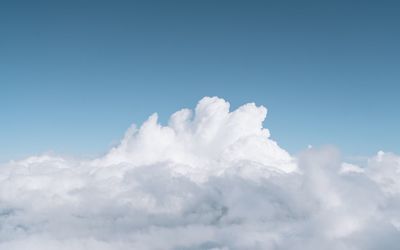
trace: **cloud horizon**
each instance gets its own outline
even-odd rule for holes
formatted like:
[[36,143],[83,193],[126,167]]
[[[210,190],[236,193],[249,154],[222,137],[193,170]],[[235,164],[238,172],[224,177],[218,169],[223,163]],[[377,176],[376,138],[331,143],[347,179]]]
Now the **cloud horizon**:
[[297,155],[291,155],[275,141],[271,139],[269,130],[263,126],[268,110],[251,102],[231,111],[229,102],[217,97],[203,97],[194,110],[183,109],[171,115],[169,122],[164,126],[159,123],[157,114],[153,114],[139,127],[132,125],[127,131],[119,144],[111,149],[103,156],[88,160],[74,159],[45,154],[3,164],[0,169],[0,249],[66,249],[70,250],[91,249],[265,249],[333,249],[396,249],[400,242],[400,156],[380,151],[369,158],[363,167],[343,161],[338,150],[333,147],[309,148]]

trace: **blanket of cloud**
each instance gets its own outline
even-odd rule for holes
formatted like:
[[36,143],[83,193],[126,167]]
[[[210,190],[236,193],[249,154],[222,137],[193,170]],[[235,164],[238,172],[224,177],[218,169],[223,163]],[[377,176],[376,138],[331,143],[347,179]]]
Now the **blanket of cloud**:
[[345,249],[398,249],[400,242],[400,157],[390,153],[379,152],[362,167],[342,162],[340,155],[334,148],[308,149],[295,157],[290,155],[271,139],[269,132],[262,124],[266,116],[266,108],[249,103],[231,112],[228,103],[222,99],[205,97],[201,100],[194,111],[184,109],[173,114],[167,126],[160,125],[157,121],[157,115],[152,115],[140,128],[130,127],[119,145],[100,158],[89,160],[80,160],[48,155],[35,156],[19,161],[12,161],[0,168],[0,249],[78,250],[83,249],[109,250],[142,249]]

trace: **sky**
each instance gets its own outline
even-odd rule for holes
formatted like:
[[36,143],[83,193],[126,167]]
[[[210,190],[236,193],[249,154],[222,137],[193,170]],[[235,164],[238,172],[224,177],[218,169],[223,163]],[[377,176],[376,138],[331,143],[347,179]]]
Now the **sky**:
[[0,9],[0,163],[46,152],[87,157],[103,154],[119,141],[125,131],[132,123],[140,124],[156,111],[164,125],[172,113],[182,108],[193,108],[203,96],[218,96],[230,102],[233,109],[250,102],[268,107],[268,114],[264,123],[280,146],[292,153],[298,152],[310,145],[336,144],[346,155],[372,155],[381,150],[399,153],[400,127],[399,107],[400,75],[400,28],[400,4],[395,1],[121,1],[1,1]]
[[0,250],[84,250],[168,249],[172,250],[297,249],[299,245],[305,250],[397,250],[400,243],[400,194],[399,109],[400,5],[394,1],[130,1],[15,1],[0,1]]

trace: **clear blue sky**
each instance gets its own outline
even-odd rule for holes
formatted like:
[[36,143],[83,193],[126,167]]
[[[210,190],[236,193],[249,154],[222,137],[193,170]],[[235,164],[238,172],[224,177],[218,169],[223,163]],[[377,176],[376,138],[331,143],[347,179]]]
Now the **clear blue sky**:
[[0,162],[47,151],[82,156],[94,155],[104,152],[123,135],[126,128],[133,122],[140,123],[156,110],[164,123],[171,113],[183,107],[193,107],[200,98],[206,95],[224,97],[235,107],[246,102],[254,102],[268,106],[269,112],[265,126],[270,128],[273,138],[293,154],[309,145],[335,144],[347,155],[368,155],[380,150],[400,152],[400,97],[400,6],[397,1],[20,1],[0,2]]

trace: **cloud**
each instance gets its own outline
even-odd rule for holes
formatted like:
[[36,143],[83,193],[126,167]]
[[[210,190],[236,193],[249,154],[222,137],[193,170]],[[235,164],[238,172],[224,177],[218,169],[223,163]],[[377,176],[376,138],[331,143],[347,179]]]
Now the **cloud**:
[[242,106],[233,112],[229,112],[229,103],[216,97],[205,97],[198,104],[194,113],[187,109],[180,110],[171,116],[168,126],[161,126],[157,121],[157,114],[153,114],[138,130],[133,126],[128,130],[120,145],[112,149],[105,157],[96,160],[94,165],[113,165],[125,163],[134,166],[140,166],[161,163],[171,163],[172,171],[189,176],[194,179],[200,180],[222,172],[227,168],[234,166],[251,164],[260,165],[279,171],[289,172],[295,170],[296,166],[291,156],[284,150],[279,147],[275,141],[271,140],[269,131],[261,126],[268,112],[265,107],[258,107],[253,103]]
[[390,153],[381,152],[369,159],[364,167],[342,162],[340,154],[335,148],[329,147],[319,149],[311,148],[296,156],[291,156],[270,138],[270,132],[262,126],[267,113],[267,109],[250,103],[230,112],[228,103],[222,99],[205,97],[201,100],[194,111],[184,109],[172,115],[167,126],[160,125],[157,121],[157,114],[153,115],[139,128],[132,126],[126,133],[120,144],[101,157],[91,160],[79,160],[47,155],[35,156],[19,161],[13,161],[0,168],[0,249],[66,249],[70,250],[91,249],[122,249],[300,249],[397,249],[400,241],[400,157]]

